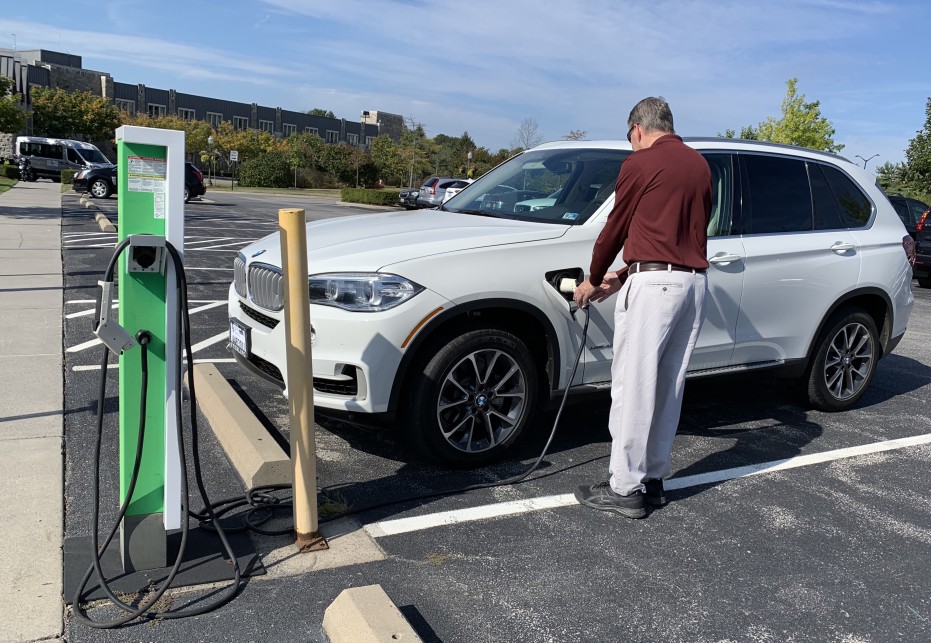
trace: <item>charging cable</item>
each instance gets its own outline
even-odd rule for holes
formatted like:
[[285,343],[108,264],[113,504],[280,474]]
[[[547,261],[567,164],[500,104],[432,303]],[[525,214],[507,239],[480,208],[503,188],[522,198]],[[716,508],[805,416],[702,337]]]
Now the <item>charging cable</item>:
[[[590,318],[589,305],[580,308],[585,313],[580,344],[569,379],[570,386],[565,389],[546,444],[537,459],[523,473],[501,480],[474,484],[450,490],[407,497],[350,510],[319,518],[318,522],[323,523],[381,508],[417,501],[463,494],[475,490],[514,485],[525,481],[540,465],[547,454],[556,433],[571,385],[574,380],[586,342]],[[245,495],[220,501],[212,508],[217,516],[222,516],[238,508],[246,506],[251,507],[239,515],[242,522],[238,527],[227,527],[227,531],[238,531],[250,529],[263,535],[278,535],[291,533],[293,527],[278,529],[265,529],[259,526],[272,518],[275,511],[291,509],[291,498],[278,498],[272,494],[276,491],[292,488],[289,483],[251,487]],[[573,293],[576,282],[571,279],[565,279],[559,285],[559,290],[565,294]],[[209,528],[211,523],[203,512],[191,514],[202,519],[202,525]],[[574,319],[577,308],[571,304],[570,311]]]
[[[140,420],[134,461],[125,496],[115,521],[103,543],[99,545],[100,463],[108,360],[112,343],[104,340],[97,410],[97,431],[94,458],[92,533],[92,563],[75,592],[73,603],[74,614],[78,622],[93,628],[107,629],[121,626],[139,617],[166,619],[182,618],[206,613],[226,603],[238,594],[241,584],[241,572],[237,558],[212,507],[203,482],[199,449],[194,378],[189,378],[191,439],[195,482],[213,527],[220,538],[233,570],[232,582],[216,600],[185,611],[158,611],[151,609],[168,589],[179,571],[186,550],[190,517],[201,518],[200,514],[194,515],[189,508],[189,493],[182,421],[182,366],[179,358],[175,382],[177,391],[175,409],[181,475],[181,539],[177,556],[164,582],[146,599],[134,607],[117,597],[108,583],[101,568],[101,558],[117,532],[132,498],[139,475],[145,429],[148,376],[148,345],[152,339],[149,332],[142,330],[133,338],[124,333],[115,332],[120,353],[137,342],[140,346],[142,378],[140,401]],[[178,304],[176,312],[176,327],[183,330],[183,345],[189,368],[193,365],[186,278],[181,257],[175,248],[161,237],[152,237],[154,246],[166,246],[177,276]],[[82,604],[87,583],[95,572],[100,587],[112,603],[127,614],[108,621],[93,621]],[[105,327],[111,305],[109,299],[117,258],[130,245],[144,245],[146,235],[131,235],[118,244],[108,265],[102,283],[98,330]],[[181,358],[182,341],[179,334],[175,348]],[[105,331],[113,335],[112,325]]]

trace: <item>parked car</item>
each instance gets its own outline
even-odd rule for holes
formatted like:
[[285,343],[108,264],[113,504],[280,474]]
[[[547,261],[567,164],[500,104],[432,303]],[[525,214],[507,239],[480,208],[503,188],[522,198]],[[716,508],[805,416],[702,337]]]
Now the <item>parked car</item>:
[[463,189],[474,181],[471,179],[461,179],[461,180],[446,188],[442,202],[444,203],[463,190]]
[[928,205],[916,199],[899,195],[892,194],[887,196],[900,219],[911,236],[917,240],[916,232],[916,228],[924,213],[928,211],[929,207]]
[[[73,189],[77,192],[86,192],[95,198],[106,198],[117,192],[117,166],[112,166],[83,170],[74,176],[73,183]],[[184,203],[189,202],[191,198],[202,196],[206,191],[202,174],[191,162],[185,162],[185,171]]]
[[929,215],[931,215],[931,211],[925,210],[916,225],[915,248],[916,252],[916,256],[913,268],[913,275],[917,280],[920,287],[925,288],[931,288],[931,221]]
[[89,143],[75,140],[28,136],[20,136],[15,139],[14,150],[14,157],[18,159],[28,158],[36,178],[48,178],[58,183],[61,179],[61,171],[68,169],[75,170],[108,167],[113,163],[96,147]]
[[[443,217],[431,212],[378,213],[308,223],[309,294],[314,329],[312,375],[317,412],[353,423],[400,427],[412,444],[439,461],[473,466],[501,456],[518,440],[538,408],[556,405],[563,391],[610,391],[615,296],[591,306],[587,340],[582,338],[583,318],[557,289],[562,278],[581,276],[589,266],[593,245],[614,203],[614,179],[631,149],[627,142],[559,141],[523,152],[491,171],[441,207]],[[768,370],[799,382],[812,407],[840,412],[856,405],[874,377],[878,359],[890,353],[903,337],[914,301],[910,286],[913,243],[888,199],[862,167],[832,154],[770,143],[716,139],[686,139],[709,163],[714,188],[707,249],[709,286],[704,323],[687,371],[690,378]],[[280,243],[275,233],[244,248],[236,257],[228,304],[231,349],[240,365],[286,389]],[[562,189],[548,206],[516,212],[518,203],[550,196]],[[583,361],[573,381],[568,381],[580,345]]]
[[418,207],[423,208],[435,208],[442,204],[446,189],[451,187],[464,186],[466,180],[462,179],[438,177],[431,177],[419,188],[416,200]]
[[415,209],[418,207],[417,202],[417,198],[419,194],[419,189],[406,189],[399,192],[398,200],[400,205],[406,209]]

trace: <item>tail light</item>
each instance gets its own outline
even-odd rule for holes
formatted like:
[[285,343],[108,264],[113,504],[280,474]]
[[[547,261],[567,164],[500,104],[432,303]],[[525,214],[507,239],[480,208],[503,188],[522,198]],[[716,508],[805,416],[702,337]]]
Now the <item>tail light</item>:
[[903,249],[907,257],[909,264],[913,266],[915,264],[916,256],[916,251],[914,239],[909,235],[905,235],[902,240]]
[[922,231],[924,227],[927,218],[931,210],[925,210],[922,214],[916,226],[916,231]]
[[430,189],[431,196],[436,194],[436,184],[434,184]]
[[195,175],[197,178],[199,182],[203,182],[203,175],[198,169],[194,168]]

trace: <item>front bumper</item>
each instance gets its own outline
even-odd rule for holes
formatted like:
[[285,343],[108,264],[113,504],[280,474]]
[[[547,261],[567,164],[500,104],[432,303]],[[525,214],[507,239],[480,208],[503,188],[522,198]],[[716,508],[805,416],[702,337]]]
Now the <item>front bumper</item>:
[[[379,313],[356,313],[328,306],[311,305],[314,406],[351,414],[380,414],[389,412],[389,401],[401,360],[408,346],[424,320],[451,304],[434,292],[427,290],[395,308]],[[228,303],[228,316],[248,330],[248,355],[238,354],[231,348],[238,361],[251,372],[282,387],[287,395],[286,374],[284,313],[260,309],[252,302],[239,296],[231,285]]]

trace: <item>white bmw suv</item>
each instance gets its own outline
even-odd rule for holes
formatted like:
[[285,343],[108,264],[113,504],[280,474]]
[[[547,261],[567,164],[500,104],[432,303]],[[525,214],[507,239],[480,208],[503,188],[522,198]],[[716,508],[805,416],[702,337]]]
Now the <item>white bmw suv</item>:
[[[519,154],[465,188],[437,211],[389,212],[310,222],[307,227],[315,405],[317,412],[353,423],[393,427],[406,433],[411,442],[436,459],[461,465],[479,464],[496,457],[515,443],[537,408],[554,403],[568,386],[574,391],[610,390],[614,297],[592,306],[587,338],[582,336],[583,320],[557,286],[563,277],[579,278],[588,267],[593,245],[614,203],[613,187],[622,162],[632,151],[625,141],[552,142]],[[690,378],[771,368],[802,382],[815,408],[836,412],[853,406],[869,386],[879,358],[892,351],[904,334],[911,309],[911,240],[887,198],[862,168],[838,156],[774,144],[718,139],[686,139],[711,165],[714,211],[708,228],[709,292],[704,323],[688,368]],[[285,387],[285,349],[279,237],[275,233],[243,249],[235,261],[235,278],[229,292],[230,348],[243,366]],[[572,382],[568,381],[583,340],[581,363]],[[542,207],[518,207],[532,200]]]

